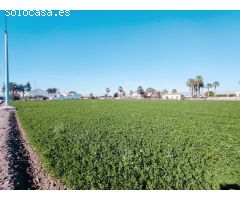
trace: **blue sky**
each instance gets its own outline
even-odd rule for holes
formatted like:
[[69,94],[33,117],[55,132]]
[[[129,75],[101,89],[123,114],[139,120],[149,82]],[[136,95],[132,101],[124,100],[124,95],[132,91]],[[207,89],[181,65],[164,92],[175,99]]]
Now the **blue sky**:
[[[92,92],[97,95],[104,94],[106,86],[110,88],[112,93],[117,91],[118,86],[122,86],[125,91],[134,90],[140,85],[145,89],[150,86],[158,90],[168,89],[170,92],[174,87],[180,92],[187,92],[186,80],[197,75],[203,75],[205,83],[218,81],[222,84],[218,91],[222,93],[227,92],[234,92],[240,89],[238,82],[240,78],[240,11],[71,11],[71,17],[8,17],[10,64],[10,80],[21,83],[30,81],[33,87],[36,80],[37,88],[46,89],[50,87],[55,87],[62,91],[74,90],[84,95]],[[3,58],[3,20],[1,15],[0,34],[0,58]],[[1,83],[3,76],[3,59],[0,63]]]

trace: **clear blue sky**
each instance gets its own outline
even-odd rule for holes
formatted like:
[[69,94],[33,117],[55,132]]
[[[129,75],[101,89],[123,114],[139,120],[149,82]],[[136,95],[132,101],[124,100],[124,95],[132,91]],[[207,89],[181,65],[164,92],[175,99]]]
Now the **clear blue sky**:
[[[84,95],[91,93],[99,95],[104,94],[107,86],[113,92],[117,91],[118,86],[122,86],[127,92],[131,89],[135,90],[140,84],[145,89],[150,86],[159,90],[176,88],[180,92],[187,92],[186,80],[197,75],[202,75],[205,82],[219,81],[221,85],[218,92],[234,92],[240,89],[238,82],[240,78],[240,11],[71,11],[71,17],[8,17],[10,62],[10,75],[11,81],[22,83],[30,81],[33,86],[36,80],[38,88],[46,89],[50,87],[55,87],[62,91],[75,90]],[[0,54],[3,59],[3,18],[1,14]],[[0,61],[1,77],[3,79],[3,61]]]

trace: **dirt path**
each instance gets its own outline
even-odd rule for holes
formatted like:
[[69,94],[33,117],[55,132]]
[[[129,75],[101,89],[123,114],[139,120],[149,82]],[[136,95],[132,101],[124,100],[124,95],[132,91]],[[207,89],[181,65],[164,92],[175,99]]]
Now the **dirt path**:
[[35,189],[47,189],[51,190],[62,189],[67,189],[62,182],[56,179],[51,178],[43,169],[39,160],[34,150],[30,144],[25,134],[17,120],[14,112],[0,110],[0,189],[18,189],[22,190]]
[[0,189],[14,189],[13,184],[11,180],[9,169],[8,157],[10,156],[8,147],[7,142],[8,138],[8,134],[9,122],[8,124],[9,113],[7,112],[3,112],[1,109],[0,114]]

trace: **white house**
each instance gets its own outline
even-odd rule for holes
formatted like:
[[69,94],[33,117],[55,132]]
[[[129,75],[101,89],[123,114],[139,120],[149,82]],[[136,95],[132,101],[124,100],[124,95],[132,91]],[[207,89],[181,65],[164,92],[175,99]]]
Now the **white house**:
[[51,99],[57,95],[58,94],[50,94],[46,91],[41,89],[35,89],[37,90],[33,90],[26,93],[25,96],[28,97],[38,99],[45,99],[43,98],[47,99]]
[[157,91],[153,91],[155,92],[149,92],[146,94],[147,98],[157,99],[161,98],[161,93]]
[[144,96],[137,92],[135,92],[129,96],[132,98],[140,99],[144,98]]
[[41,89],[37,89],[26,93],[26,96],[30,97],[31,99],[31,97],[37,99],[41,99],[58,100],[76,100],[81,99],[81,95],[76,93],[77,92],[70,91],[72,92],[64,93],[58,92],[54,94],[49,93],[46,91]]
[[162,94],[162,99],[167,100],[183,100],[184,99],[184,95],[179,93],[170,93],[166,94]]
[[53,96],[52,100],[78,100],[82,99],[81,95],[73,91],[69,91],[71,92],[63,93],[58,92],[58,93],[54,98]]
[[239,98],[240,98],[240,92],[235,92],[236,97]]

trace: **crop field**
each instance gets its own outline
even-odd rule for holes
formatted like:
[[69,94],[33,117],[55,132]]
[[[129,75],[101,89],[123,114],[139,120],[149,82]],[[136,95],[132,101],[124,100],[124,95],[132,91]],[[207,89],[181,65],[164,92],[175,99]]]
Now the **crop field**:
[[14,106],[18,108],[17,115],[32,144],[35,148],[45,168],[50,175],[64,180],[69,189],[220,189],[221,184],[240,184],[240,102],[188,101],[158,101],[146,100],[142,101],[126,100],[83,100],[78,101],[20,102],[15,102]]

